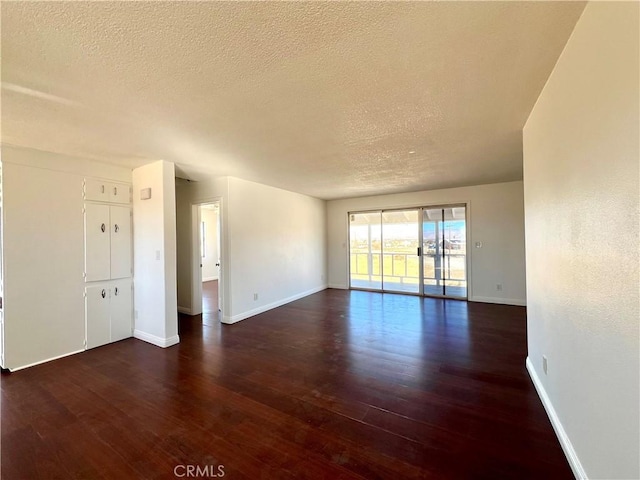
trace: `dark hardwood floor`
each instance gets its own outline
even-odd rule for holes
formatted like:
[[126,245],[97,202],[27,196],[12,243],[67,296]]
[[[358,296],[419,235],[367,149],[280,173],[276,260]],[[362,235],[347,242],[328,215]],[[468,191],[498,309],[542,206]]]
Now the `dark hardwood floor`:
[[226,478],[340,479],[467,478],[560,479],[573,477],[526,370],[525,308],[353,291],[327,290],[233,325],[203,325],[201,317],[180,316],[180,345],[164,349],[130,339],[25,370],[2,376],[2,479],[144,479],[185,478],[187,465],[200,466],[200,478],[211,478],[221,464]]
[[208,326],[212,326],[219,323],[218,306],[218,280],[203,282],[202,287],[202,323]]

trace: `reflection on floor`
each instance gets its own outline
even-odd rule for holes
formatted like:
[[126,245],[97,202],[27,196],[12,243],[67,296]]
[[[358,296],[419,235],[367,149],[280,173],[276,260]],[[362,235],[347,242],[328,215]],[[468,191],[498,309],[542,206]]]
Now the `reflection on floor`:
[[210,326],[219,323],[218,310],[218,280],[203,282],[202,287],[202,298],[203,302],[202,307],[202,324]]
[[[424,292],[426,295],[445,296],[443,295],[454,297],[466,298],[467,294],[466,287],[462,286],[446,285],[448,286],[424,284]],[[395,292],[418,293],[418,283],[408,283],[384,281],[384,290],[390,292]],[[355,278],[351,278],[351,287],[354,288],[372,290],[381,290],[383,286],[381,281],[359,279]]]

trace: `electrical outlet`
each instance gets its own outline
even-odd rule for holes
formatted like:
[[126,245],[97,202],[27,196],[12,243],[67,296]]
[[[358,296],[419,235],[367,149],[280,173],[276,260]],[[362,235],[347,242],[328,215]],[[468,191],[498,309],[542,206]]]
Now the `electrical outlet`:
[[543,370],[545,375],[547,374],[548,368],[548,361],[546,356],[544,354],[542,357]]
[[321,275],[321,281],[324,281],[325,279],[325,275]]
[[496,287],[497,291],[502,291],[503,289],[503,285],[501,284],[496,284]]
[[253,297],[254,301],[258,300],[258,293],[254,293]]
[[138,319],[139,313],[138,315],[138,310],[135,310],[135,315],[134,315],[136,320]]

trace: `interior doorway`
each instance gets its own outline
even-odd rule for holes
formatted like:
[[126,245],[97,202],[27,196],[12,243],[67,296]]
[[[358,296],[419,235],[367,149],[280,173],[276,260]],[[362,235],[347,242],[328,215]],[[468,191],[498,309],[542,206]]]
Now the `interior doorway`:
[[206,325],[218,324],[222,317],[222,277],[221,260],[222,256],[221,229],[221,215],[220,200],[216,200],[192,205],[192,221],[193,243],[192,253],[193,271],[192,305],[202,313],[202,323]]
[[219,320],[219,284],[220,268],[219,203],[215,202],[200,205],[200,246],[202,290],[202,315],[204,324]]

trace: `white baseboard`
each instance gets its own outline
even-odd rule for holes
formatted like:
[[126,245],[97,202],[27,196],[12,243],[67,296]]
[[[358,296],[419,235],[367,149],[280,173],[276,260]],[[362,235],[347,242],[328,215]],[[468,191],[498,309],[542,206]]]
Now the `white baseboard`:
[[160,337],[138,330],[134,330],[133,337],[141,340],[163,348],[169,347],[179,343],[179,336],[177,335],[168,338],[164,338]]
[[307,296],[324,290],[328,288],[326,284],[309,290],[266,305],[261,306],[243,313],[235,315],[231,317],[226,316],[222,316],[221,322],[227,324],[232,324],[267,311],[278,307]]
[[510,299],[494,297],[471,296],[468,300],[474,302],[501,304],[520,306],[526,306],[526,300],[518,299]]
[[529,357],[526,358],[526,367],[547,414],[556,434],[570,466],[576,479],[583,480],[588,480],[587,475],[567,434],[563,427],[540,379]]
[[17,367],[7,367],[12,372],[18,371],[24,369],[42,364],[69,356],[84,352],[86,349],[81,349],[53,357],[25,365]]
[[191,310],[190,308],[178,306],[177,309],[178,312],[181,313],[189,315],[192,315]]
[[348,285],[340,284],[330,284],[329,283],[328,288],[335,289],[341,289],[345,290],[349,289],[349,287]]
[[213,276],[209,277],[204,277],[203,276],[202,281],[205,282],[211,281],[218,280],[218,276]]

